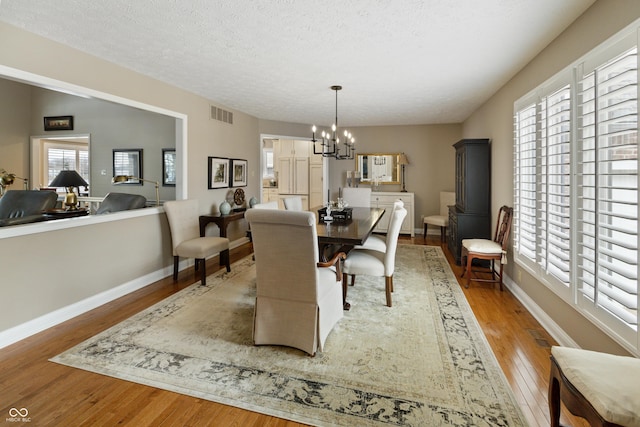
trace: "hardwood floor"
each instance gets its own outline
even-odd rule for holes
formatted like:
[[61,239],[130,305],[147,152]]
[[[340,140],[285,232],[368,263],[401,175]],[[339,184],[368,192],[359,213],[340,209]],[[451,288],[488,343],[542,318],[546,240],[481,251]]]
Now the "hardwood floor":
[[[147,426],[249,426],[292,427],[300,424],[208,401],[67,367],[47,361],[52,357],[197,281],[192,269],[181,273],[178,282],[174,284],[170,276],[165,279],[43,332],[0,350],[0,420],[8,418],[10,408],[28,408],[31,425],[77,426],[81,425],[102,426],[124,425]],[[472,283],[471,287],[463,290],[531,426],[549,426],[547,399],[550,345],[556,344],[537,322],[507,290],[500,292],[495,285]],[[563,408],[562,424],[568,426],[587,426],[587,422],[569,415]],[[232,262],[252,252],[248,244],[231,251]],[[401,237],[400,244],[426,244],[421,237],[411,238]],[[207,262],[207,270],[212,272],[219,268],[217,258]],[[443,246],[454,272],[459,277],[460,267],[455,265],[447,249]],[[427,245],[440,245],[439,237],[427,236]],[[24,423],[6,423],[17,425]]]

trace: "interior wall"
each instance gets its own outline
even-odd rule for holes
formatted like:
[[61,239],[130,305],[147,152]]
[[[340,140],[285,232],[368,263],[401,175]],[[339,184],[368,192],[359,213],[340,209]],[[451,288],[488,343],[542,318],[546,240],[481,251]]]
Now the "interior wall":
[[[171,267],[173,260],[169,243],[165,216],[161,209],[152,209],[139,218],[96,223],[93,217],[65,219],[65,228],[51,232],[39,232],[13,237],[13,231],[0,230],[0,243],[4,253],[0,270],[0,297],[11,302],[11,309],[0,311],[0,334],[12,328],[104,292]],[[213,156],[247,159],[248,163],[248,186],[243,189],[248,197],[259,194],[259,174],[258,119],[233,109],[234,125],[209,119],[210,105],[224,106],[180,89],[0,22],[0,66],[15,69],[97,92],[182,114],[186,117],[186,137],[184,154],[186,197],[199,199],[201,213],[216,212],[230,189],[208,190],[207,185],[207,156]],[[229,229],[232,240],[246,237],[239,223]],[[29,230],[38,230],[42,225],[33,224],[21,226]],[[206,234],[218,235],[216,226],[210,226]],[[35,272],[34,261],[38,266]]]
[[[29,153],[28,138],[26,143],[23,135],[28,135],[30,123],[31,98],[28,86],[8,80],[0,79],[0,122],[0,129],[2,133],[0,140],[0,168],[24,178],[29,178]],[[17,181],[12,187],[22,189],[21,181]]]
[[[492,209],[495,215],[502,204],[513,206],[513,110],[515,101],[640,17],[640,3],[636,0],[617,0],[613,8],[611,1],[599,0],[590,8],[480,108],[476,111],[464,122],[463,133],[465,137],[488,137],[492,139]],[[513,262],[506,265],[508,275],[516,281],[519,287],[563,329],[579,345],[584,348],[618,354],[629,354],[625,350],[553,293],[543,284]]]
[[[90,134],[91,138],[90,149],[90,196],[101,197],[110,192],[123,192],[144,195],[150,202],[155,201],[155,186],[151,182],[141,185],[114,185],[111,181],[113,174],[112,152],[116,148],[131,148],[142,149],[143,171],[143,178],[160,182],[159,192],[161,200],[175,200],[175,187],[162,187],[162,148],[175,148],[175,118],[94,98],[85,98],[45,89],[29,86],[31,90],[32,96],[30,119],[30,134],[24,137],[28,144],[30,135],[53,137],[61,135]],[[74,129],[70,131],[44,131],[43,117],[70,115],[74,117]],[[32,188],[46,186],[47,182],[31,183]]]
[[[422,217],[439,213],[439,191],[454,191],[454,174],[455,151],[452,145],[462,138],[462,124],[445,124],[439,125],[390,126],[374,126],[350,128],[356,140],[357,153],[406,153],[410,163],[405,169],[405,186],[408,192],[415,192],[415,222],[414,227],[419,229],[423,228]],[[311,135],[311,127],[308,125],[260,120],[260,134],[303,138],[308,139]],[[356,170],[355,160],[343,160],[329,159],[329,185],[332,197],[337,197],[338,188],[346,186],[346,171]],[[381,191],[401,191],[401,185],[389,185],[381,185]],[[365,188],[369,184],[362,184]]]

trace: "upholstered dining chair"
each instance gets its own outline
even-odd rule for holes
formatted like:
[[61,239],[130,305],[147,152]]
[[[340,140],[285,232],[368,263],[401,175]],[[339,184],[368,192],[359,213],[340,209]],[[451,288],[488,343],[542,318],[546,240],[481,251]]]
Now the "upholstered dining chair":
[[171,233],[174,261],[173,280],[178,280],[179,257],[194,258],[196,270],[201,269],[201,284],[206,285],[206,258],[218,254],[225,263],[227,271],[230,271],[229,248],[229,242],[228,238],[210,236],[200,237],[199,224],[199,214],[198,201],[194,199],[175,201],[166,201],[163,206],[169,223]]
[[[358,245],[353,248],[356,249],[369,249],[376,250],[382,252],[386,252],[386,236],[382,236],[371,234],[365,241],[363,245]],[[394,203],[393,211],[388,214],[392,217],[396,209],[404,207],[404,202],[398,198]]]
[[[506,255],[513,213],[513,208],[506,206],[502,206],[499,211],[496,228],[493,240],[487,239],[463,239],[461,251],[461,264],[463,267],[461,277],[467,276],[465,287],[468,288],[471,280],[481,282],[499,283],[501,292],[503,289],[503,268],[507,261]],[[473,272],[487,272],[485,269],[479,268],[473,270],[473,261],[477,259],[480,260],[490,260],[489,271],[492,277],[489,279],[473,276]],[[495,270],[495,261],[499,262],[499,271]]]
[[342,284],[343,290],[343,299],[346,300],[348,275],[355,281],[355,275],[367,275],[385,278],[386,303],[388,307],[392,307],[393,277],[395,266],[395,258],[399,233],[403,221],[407,214],[407,210],[402,206],[394,210],[389,226],[386,238],[386,251],[382,252],[370,249],[354,249],[350,251],[343,264]]
[[306,211],[266,210],[249,209],[245,216],[251,227],[256,264],[256,298],[254,312],[253,338],[256,345],[282,345],[299,349],[311,355],[324,349],[325,341],[335,325],[343,316],[343,306],[340,267],[340,260],[344,258],[344,253],[338,253],[328,262],[319,262],[319,253],[315,213]]
[[551,427],[560,427],[561,401],[572,414],[587,420],[592,427],[640,427],[640,358],[621,356],[574,348],[554,346],[551,349],[551,365],[548,398],[551,422]]
[[96,211],[96,214],[103,214],[127,210],[145,208],[147,199],[141,195],[122,193],[110,192],[105,197]]
[[302,197],[298,196],[290,196],[292,197],[287,197],[283,199],[283,202],[286,210],[297,211],[302,211],[303,209],[302,201]]
[[269,202],[265,202],[254,205],[253,209],[279,209],[278,202],[276,201],[271,201]]
[[365,187],[348,187],[342,189],[342,198],[347,202],[350,207],[371,207],[371,188]]
[[455,192],[440,192],[440,207],[438,215],[433,215],[425,216],[423,220],[424,228],[424,233],[423,237],[426,241],[427,230],[429,225],[439,226],[441,233],[441,242],[445,242],[446,236],[446,231],[449,224],[449,206],[455,204]]

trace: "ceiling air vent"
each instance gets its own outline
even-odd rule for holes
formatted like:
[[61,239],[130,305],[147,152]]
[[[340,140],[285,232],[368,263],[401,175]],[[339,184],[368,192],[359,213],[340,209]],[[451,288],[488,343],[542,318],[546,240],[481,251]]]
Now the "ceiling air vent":
[[216,120],[230,124],[233,124],[233,113],[218,107],[211,105],[210,108],[210,118]]

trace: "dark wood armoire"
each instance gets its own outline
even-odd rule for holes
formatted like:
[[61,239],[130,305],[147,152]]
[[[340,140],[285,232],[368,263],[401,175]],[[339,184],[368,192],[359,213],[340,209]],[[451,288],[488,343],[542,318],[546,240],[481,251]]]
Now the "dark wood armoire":
[[490,139],[464,139],[453,145],[456,151],[455,158],[455,182],[456,204],[449,207],[449,235],[448,246],[455,259],[456,263],[460,265],[461,243],[463,239],[472,238],[478,238],[491,239],[491,199],[490,192],[491,188],[490,179],[491,174],[490,149]]

